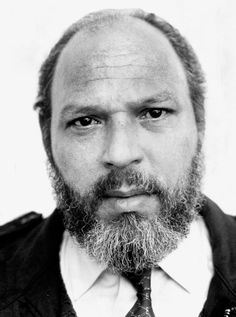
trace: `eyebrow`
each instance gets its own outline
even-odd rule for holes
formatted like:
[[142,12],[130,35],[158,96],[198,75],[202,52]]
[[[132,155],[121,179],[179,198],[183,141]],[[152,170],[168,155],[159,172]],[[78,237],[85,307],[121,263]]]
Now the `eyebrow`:
[[[60,116],[60,120],[63,121],[69,118],[70,117],[83,112],[89,115],[95,112],[102,115],[106,113],[105,105],[99,104],[90,104],[86,105],[82,104],[78,104],[76,101],[76,103],[72,103],[65,106],[61,112]],[[132,101],[126,103],[128,107],[133,108],[143,107],[145,106],[164,102],[168,100],[172,100],[175,101],[175,99],[172,93],[166,90],[160,93],[153,95],[149,97],[145,97],[138,100]]]
[[149,97],[145,97],[133,102],[128,102],[127,104],[131,106],[143,106],[143,105],[159,103],[169,100],[175,100],[175,99],[172,93],[167,90]]

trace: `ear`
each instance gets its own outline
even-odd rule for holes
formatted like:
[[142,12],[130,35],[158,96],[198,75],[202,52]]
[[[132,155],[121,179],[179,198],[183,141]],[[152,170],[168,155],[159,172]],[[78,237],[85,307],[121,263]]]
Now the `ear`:
[[199,131],[198,132],[198,144],[202,144],[200,145],[202,146],[204,142],[205,131],[203,130]]
[[52,159],[51,144],[51,117],[46,117],[45,114],[43,114],[39,112],[39,116],[38,118],[41,131],[44,148],[49,159]]
[[45,125],[45,121],[46,121],[45,115],[43,115],[39,110],[38,118],[40,127],[42,134],[43,136],[44,134],[44,132],[43,132],[45,128],[44,129]]

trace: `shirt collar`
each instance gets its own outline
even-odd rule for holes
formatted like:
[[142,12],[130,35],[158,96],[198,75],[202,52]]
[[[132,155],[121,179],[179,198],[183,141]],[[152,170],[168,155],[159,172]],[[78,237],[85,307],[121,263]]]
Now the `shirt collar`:
[[198,286],[203,283],[209,279],[208,275],[211,274],[213,269],[212,264],[212,253],[210,244],[208,231],[204,222],[201,216],[197,216],[190,226],[190,231],[187,237],[180,242],[176,250],[175,250],[162,260],[159,265],[162,270],[167,274],[189,293],[193,293],[197,291],[202,288]]
[[[63,241],[60,253],[60,257],[62,274],[66,277],[65,280],[70,286],[65,288],[71,290],[71,294],[68,295],[74,300],[80,298],[84,293],[88,291],[99,277],[107,268],[103,265],[98,263],[86,254],[86,251],[79,246],[74,237],[71,237],[69,233],[65,230],[63,237]],[[68,263],[67,259],[71,259]]]

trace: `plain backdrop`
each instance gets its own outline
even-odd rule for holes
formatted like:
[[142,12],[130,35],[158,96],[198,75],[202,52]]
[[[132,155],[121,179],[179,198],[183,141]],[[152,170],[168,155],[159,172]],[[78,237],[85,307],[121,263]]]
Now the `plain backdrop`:
[[89,12],[106,8],[126,8],[139,7],[150,12],[154,12],[174,25],[190,41],[198,56],[206,74],[208,91],[206,103],[207,123],[205,147],[206,167],[203,190],[207,195],[218,203],[227,213],[236,214],[236,194],[235,190],[236,168],[236,104],[236,0],[157,0],[153,1],[125,0],[113,1],[109,0],[93,1],[88,0],[84,1],[67,0],[63,1],[49,0],[34,1],[30,0],[12,1],[1,1],[0,8],[0,38],[1,42],[0,57],[0,108],[0,143],[1,147],[0,158],[0,193],[1,197],[0,224],[29,211],[34,210],[47,215],[54,209],[55,205],[45,166],[46,156],[44,152],[36,113],[32,109],[36,97],[37,89],[38,71],[41,64],[52,46],[70,24]]

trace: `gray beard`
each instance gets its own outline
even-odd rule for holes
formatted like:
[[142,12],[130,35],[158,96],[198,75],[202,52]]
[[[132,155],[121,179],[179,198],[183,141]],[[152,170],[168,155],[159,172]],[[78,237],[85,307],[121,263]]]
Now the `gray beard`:
[[[117,273],[126,272],[136,272],[145,268],[152,268],[158,266],[159,262],[176,248],[181,240],[188,235],[190,225],[202,205],[203,197],[200,190],[200,186],[203,167],[201,154],[199,150],[192,160],[191,166],[178,182],[174,188],[167,188],[156,179],[150,176],[149,177],[134,169],[128,168],[120,170],[112,170],[106,177],[101,177],[87,193],[82,196],[70,186],[66,184],[61,174],[53,162],[49,163],[49,173],[56,196],[58,208],[62,210],[64,217],[64,224],[69,233],[76,238],[80,246],[85,249],[88,255],[95,259],[98,263],[102,263],[110,270]],[[117,215],[116,217],[104,219],[100,217],[97,212],[104,198],[104,193],[108,190],[118,189],[125,183],[130,186],[134,186],[138,189],[144,190],[148,195],[156,195],[160,202],[161,208],[152,218],[143,215],[134,211]]]

